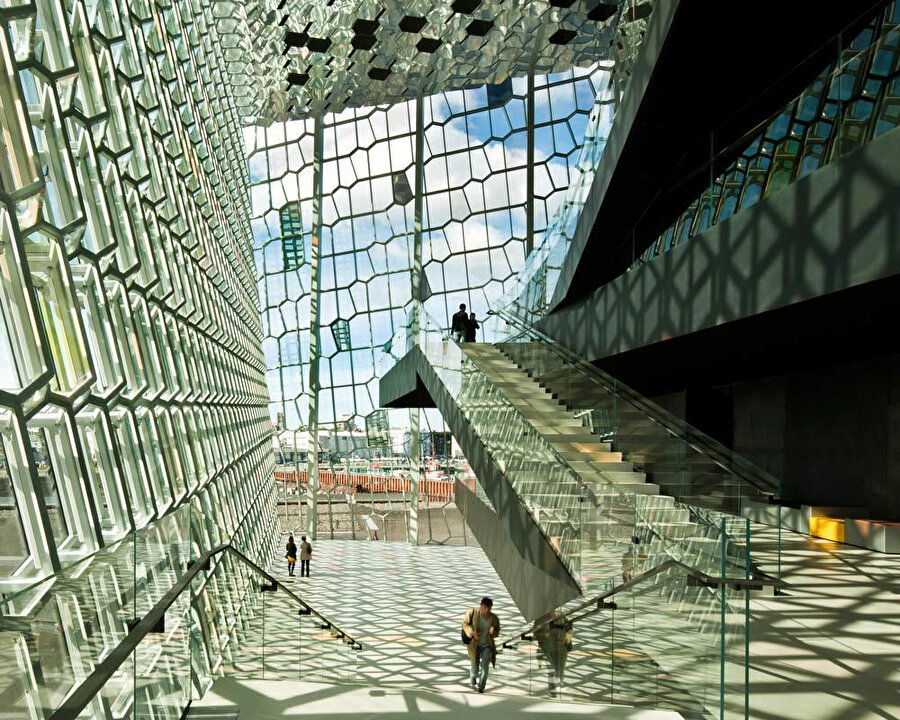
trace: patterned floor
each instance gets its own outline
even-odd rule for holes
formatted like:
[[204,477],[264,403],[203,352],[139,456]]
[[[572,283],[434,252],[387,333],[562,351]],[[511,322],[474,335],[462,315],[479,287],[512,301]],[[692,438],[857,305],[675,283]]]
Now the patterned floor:
[[[289,578],[282,557],[273,558],[270,570],[293,591],[363,644],[365,650],[357,655],[355,671],[360,680],[378,685],[394,684],[442,689],[459,689],[468,675],[465,648],[459,642],[461,617],[467,608],[477,604],[483,595],[493,597],[495,611],[505,625],[518,626],[524,622],[484,553],[478,547],[410,546],[404,543],[339,540],[320,540],[315,543],[310,578]],[[285,627],[284,667],[295,665],[293,634]]]
[[681,720],[682,716],[674,712],[557,702],[546,698],[536,699],[493,694],[480,695],[466,692],[444,692],[440,693],[402,688],[378,688],[348,684],[332,685],[322,683],[249,680],[238,680],[226,677],[218,680],[210,693],[193,705],[187,717],[198,720],[273,720],[281,718],[302,718],[306,720],[372,720],[412,720],[416,718],[440,716],[449,718],[464,717],[468,720],[515,720],[530,717],[546,720],[574,720],[579,717],[595,720]]
[[[266,626],[265,642],[238,644],[244,657],[228,675],[247,678],[286,678],[329,682],[337,679],[382,687],[396,686],[466,693],[468,662],[458,638],[461,614],[484,594],[492,595],[506,633],[524,623],[481,549],[471,547],[411,546],[404,543],[324,540],[316,542],[312,579],[285,579],[285,584],[364,643],[365,651],[338,656],[326,633],[314,625],[298,640],[297,619],[279,607],[252,619],[247,636],[260,636],[260,622]],[[782,570],[790,586],[784,596],[755,592],[751,607],[751,672],[750,717],[766,720],[793,718],[900,718],[897,689],[900,678],[900,613],[896,599],[900,594],[900,558],[784,532]],[[680,623],[718,628],[713,606],[657,596],[617,597],[618,609],[598,615],[593,625],[580,621],[558,699],[684,708],[688,688],[695,703],[718,704],[718,658],[709,654],[713,641],[680,629]],[[532,643],[522,643],[517,650],[502,653],[488,683],[488,694],[548,696],[548,669]],[[743,669],[728,662],[726,696],[730,716],[743,717]],[[764,528],[754,539],[754,550],[763,571],[774,573],[776,531]],[[272,569],[283,578],[285,570],[281,556],[272,559]]]
[[[467,693],[469,662],[459,638],[461,616],[484,595],[492,596],[504,637],[525,624],[482,550],[473,547],[415,546],[399,543],[319,539],[315,544],[311,578],[288,578],[282,557],[273,557],[269,570],[312,606],[364,645],[364,651],[350,654],[307,618],[297,620],[283,605],[256,610],[238,644],[239,656],[226,674],[237,679],[283,679],[326,682],[339,681]],[[563,680],[551,693],[552,670],[534,644],[527,642],[502,652],[488,682],[488,692],[503,695],[549,697],[570,701],[694,709],[698,705],[675,679],[642,650],[658,633],[658,626],[647,619],[656,617],[639,609],[660,599],[635,595],[621,599],[619,611],[580,624],[572,651],[567,654]],[[681,668],[697,665],[697,649],[677,653]],[[673,648],[671,642],[664,647],[671,656]]]

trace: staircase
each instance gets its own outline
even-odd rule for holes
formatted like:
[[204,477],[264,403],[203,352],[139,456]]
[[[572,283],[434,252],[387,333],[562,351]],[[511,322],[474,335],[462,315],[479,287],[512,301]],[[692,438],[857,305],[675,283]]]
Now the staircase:
[[612,443],[625,459],[633,461],[665,493],[685,502],[739,515],[748,501],[767,502],[777,491],[778,481],[680,419],[594,367],[574,357],[565,349],[545,339],[526,342],[509,342],[496,345],[505,357],[570,411],[576,411],[593,432]]
[[496,346],[489,344],[468,343],[462,346],[463,351],[494,385],[547,441],[578,475],[583,482],[597,492],[605,493],[610,483],[623,493],[659,494],[659,487],[646,481],[646,473],[634,470],[634,464],[623,461],[621,452],[611,451],[610,443],[601,441],[581,424],[550,391],[531,378],[525,370],[517,365]]
[[[690,510],[677,502],[675,497],[660,493],[660,486],[647,480],[647,474],[624,459],[621,451],[614,451],[609,443],[589,431],[558,396],[533,378],[527,369],[513,361],[500,345],[468,343],[461,346],[463,353],[490,382],[552,447],[590,491],[590,502],[585,503],[582,520],[581,583],[585,595],[620,580],[629,550],[634,571],[655,566],[669,559],[680,560],[714,576],[721,573],[721,543],[717,529],[692,520]],[[589,389],[585,383],[573,391],[589,399]],[[536,463],[534,484],[545,482]],[[573,483],[567,492],[578,493],[578,485]],[[525,481],[520,487],[527,491],[529,485]],[[733,550],[734,561],[741,561]],[[639,541],[634,548],[632,537]]]

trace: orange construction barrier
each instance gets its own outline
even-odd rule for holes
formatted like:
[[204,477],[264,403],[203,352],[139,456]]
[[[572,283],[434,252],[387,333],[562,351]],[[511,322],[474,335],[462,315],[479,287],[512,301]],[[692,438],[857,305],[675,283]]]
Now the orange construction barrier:
[[[404,477],[336,472],[328,470],[319,470],[320,488],[325,491],[380,493],[410,493],[412,488],[411,479]],[[420,484],[420,495],[428,500],[443,501],[453,500],[455,496],[455,482],[447,480],[421,479]],[[292,470],[279,469],[274,471],[274,479],[288,486],[305,486],[309,480],[307,470]],[[474,492],[474,479],[469,478],[461,481]]]

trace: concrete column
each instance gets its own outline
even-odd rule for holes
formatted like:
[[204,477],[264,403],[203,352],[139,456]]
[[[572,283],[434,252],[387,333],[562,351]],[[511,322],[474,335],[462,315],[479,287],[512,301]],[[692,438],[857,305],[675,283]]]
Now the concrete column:
[[[413,257],[411,270],[412,314],[410,331],[416,344],[418,339],[422,309],[421,288],[422,259],[422,219],[424,184],[424,98],[420,88],[416,100],[414,211]],[[419,492],[422,475],[419,435],[420,421],[420,410],[412,407],[409,411],[409,423],[411,432],[410,467],[412,476],[409,502],[408,525],[408,541],[412,544],[418,544],[418,518]]]
[[319,486],[318,459],[319,442],[318,433],[318,397],[320,388],[319,373],[319,358],[320,322],[319,299],[320,270],[319,261],[322,229],[323,169],[323,120],[321,115],[315,118],[314,137],[313,214],[313,231],[310,256],[310,333],[309,350],[310,354],[309,385],[308,430],[308,452],[307,461],[308,485],[306,498],[307,510],[307,534],[312,540],[317,538],[316,530],[318,517],[317,507]]

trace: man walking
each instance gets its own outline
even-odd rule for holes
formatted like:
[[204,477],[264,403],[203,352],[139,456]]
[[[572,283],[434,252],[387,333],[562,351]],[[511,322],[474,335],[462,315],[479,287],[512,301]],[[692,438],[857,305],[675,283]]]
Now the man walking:
[[479,694],[484,692],[489,669],[487,664],[496,665],[496,648],[495,641],[500,631],[500,623],[498,617],[492,613],[492,599],[488,597],[483,597],[479,607],[471,608],[465,615],[462,622],[462,632],[469,640],[467,649],[471,664],[470,677],[470,684],[473,689],[477,687]]
[[305,535],[301,536],[300,553],[301,573],[301,577],[305,576],[309,578],[310,572],[310,562],[312,551],[312,546],[307,540]]
[[453,339],[457,342],[461,342],[465,340],[468,321],[468,317],[466,313],[466,306],[464,303],[459,305],[459,312],[458,312],[452,316],[451,327],[451,332]]

